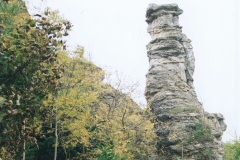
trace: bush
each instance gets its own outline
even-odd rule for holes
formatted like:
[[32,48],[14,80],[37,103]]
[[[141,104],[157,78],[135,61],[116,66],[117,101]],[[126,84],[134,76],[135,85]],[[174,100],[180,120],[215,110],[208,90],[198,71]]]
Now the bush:
[[199,142],[212,141],[213,139],[213,137],[211,133],[211,127],[203,122],[201,121],[193,125],[189,126],[190,127],[194,130],[193,131],[186,141],[185,143],[186,145],[189,144],[196,142],[198,143]]
[[226,142],[224,145],[225,152],[224,159],[229,160],[240,160],[240,141],[236,140],[234,140],[230,142]]

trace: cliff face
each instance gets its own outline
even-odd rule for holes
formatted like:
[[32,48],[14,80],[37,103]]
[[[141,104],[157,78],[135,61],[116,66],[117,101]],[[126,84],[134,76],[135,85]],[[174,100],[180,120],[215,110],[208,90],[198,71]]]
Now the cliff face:
[[150,4],[147,10],[146,17],[146,21],[148,24],[148,31],[153,38],[147,46],[150,66],[147,76],[147,82],[145,95],[148,102],[154,115],[154,126],[158,139],[157,146],[159,159],[184,159],[188,160],[192,159],[212,159],[221,160],[224,151],[222,146],[221,137],[226,128],[222,114],[212,114],[205,112],[195,93],[193,83],[193,77],[195,62],[193,51],[190,41],[182,32],[181,27],[178,22],[179,16],[183,11],[179,8],[177,4],[160,5]]

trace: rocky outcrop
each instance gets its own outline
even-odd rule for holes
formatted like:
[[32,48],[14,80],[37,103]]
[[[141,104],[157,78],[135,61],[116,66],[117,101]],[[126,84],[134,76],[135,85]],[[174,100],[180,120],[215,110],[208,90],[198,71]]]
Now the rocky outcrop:
[[224,151],[221,140],[222,135],[226,128],[222,114],[212,114],[205,112],[201,104],[198,100],[194,89],[192,76],[194,72],[195,60],[192,47],[190,43],[191,41],[182,32],[182,28],[179,24],[179,15],[184,12],[176,4],[160,5],[150,4],[147,10],[146,17],[146,21],[149,25],[147,29],[152,38],[147,47],[150,66],[147,76],[147,82],[145,95],[148,103],[154,115],[154,125],[156,133],[158,136],[157,149],[158,147],[158,159],[162,160],[167,159],[172,160],[176,159],[193,160],[199,159],[206,160],[208,159],[221,160]]

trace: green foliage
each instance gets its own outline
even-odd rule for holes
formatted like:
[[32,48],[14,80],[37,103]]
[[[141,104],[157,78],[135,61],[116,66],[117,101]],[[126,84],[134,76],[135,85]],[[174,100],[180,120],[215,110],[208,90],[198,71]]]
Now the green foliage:
[[[54,116],[57,116],[58,121],[53,121],[53,123],[57,123],[58,127],[58,134],[62,136],[60,138],[61,142],[60,145],[70,152],[73,149],[77,146],[81,145],[86,149],[90,144],[90,140],[95,123],[95,111],[94,107],[98,102],[98,97],[100,85],[100,77],[102,76],[103,72],[97,67],[83,57],[83,53],[84,51],[82,47],[78,47],[76,52],[71,53],[71,57],[68,56],[68,52],[60,52],[58,60],[63,66],[65,71],[62,78],[60,80],[61,86],[59,92],[57,96],[51,95],[48,96],[48,100],[43,103],[47,106],[55,106],[53,109]],[[82,154],[77,157],[81,158],[85,157],[88,150],[84,150]],[[90,153],[88,156],[90,157]]]
[[[130,159],[145,159],[155,151],[153,144],[155,135],[153,131],[153,125],[150,121],[150,113],[148,109],[142,111],[137,105],[128,95],[120,92],[109,85],[102,82],[105,73],[98,67],[84,58],[84,48],[78,46],[74,52],[68,52],[64,51],[65,47],[62,37],[68,35],[68,31],[72,25],[66,20],[58,16],[58,12],[48,10],[37,18],[31,19],[23,1],[19,0],[14,0],[7,2],[0,0],[0,114],[0,157],[7,160],[14,159],[21,159],[24,152],[24,147],[26,144],[26,159],[53,159],[54,155],[54,145],[58,137],[57,149],[58,149],[57,155],[59,160],[66,159],[98,159],[102,160],[107,159],[119,160]],[[57,130],[57,136],[53,133]],[[130,87],[130,91],[135,90]]]
[[10,26],[15,24],[15,19],[20,16],[18,15],[25,16],[27,14],[27,10],[23,1],[13,0],[8,3],[5,2],[7,1],[1,0],[0,1],[0,24],[2,24],[8,27],[10,27],[9,29],[13,28]]
[[240,141],[236,140],[232,140],[234,141],[226,142],[224,145],[225,152],[224,159],[229,160],[240,160]]
[[99,160],[111,160],[109,159],[114,160],[124,160],[124,158],[121,158],[117,155],[116,155],[112,149],[113,148],[106,147],[108,148],[105,148],[101,150],[103,152],[96,158]]
[[42,106],[42,100],[46,97],[49,92],[53,93],[58,91],[57,81],[61,77],[62,67],[57,62],[57,50],[63,48],[61,37],[55,36],[70,29],[70,23],[61,24],[49,23],[47,16],[42,16],[41,19],[32,20],[29,15],[23,2],[18,0],[14,0],[7,3],[2,1],[1,2],[1,7],[0,14],[4,16],[1,20],[0,29],[0,97],[5,99],[3,104],[2,102],[0,108],[1,114],[0,131],[1,137],[0,148],[2,148],[1,156],[6,159],[13,159],[13,157],[20,155],[23,150],[23,144],[26,140],[34,144],[35,138],[39,133],[41,123],[37,120],[41,119],[44,120],[44,115],[47,109]]
[[197,153],[197,158],[199,159],[210,160],[214,160],[215,158],[215,156],[211,148],[210,149],[206,149],[202,150]]
[[201,142],[212,141],[214,137],[213,136],[211,133],[211,127],[203,122],[201,121],[193,125],[187,126],[189,127],[193,130],[192,132],[186,141],[187,142],[184,142],[185,145],[195,143]]
[[[209,142],[213,141],[214,137],[211,133],[211,127],[203,121],[199,121],[198,123],[191,125],[186,126],[189,128],[190,128],[191,133],[186,140],[185,139],[182,143],[183,146],[189,145],[192,145],[202,143]],[[210,148],[205,148],[201,150],[196,154],[196,156],[198,159],[211,160],[215,159],[215,156],[212,149]]]
[[[52,110],[52,115],[57,116],[58,130],[59,138],[60,140],[58,149],[65,148],[65,155],[71,155],[71,159],[92,159],[96,158],[102,159],[112,157],[109,159],[140,159],[146,157],[151,153],[154,152],[154,148],[150,144],[154,137],[153,126],[149,119],[150,115],[149,110],[141,111],[139,107],[126,95],[114,89],[101,81],[104,74],[102,70],[87,60],[83,56],[84,52],[83,48],[79,47],[73,53],[65,52],[60,52],[59,55],[58,60],[64,67],[64,73],[61,79],[61,88],[57,96],[49,95],[47,100],[43,103],[47,106],[55,106]],[[52,117],[45,125],[51,128],[52,124],[56,123]],[[53,133],[53,129],[48,129],[49,133]],[[56,106],[57,107],[57,113],[55,110]],[[81,149],[77,148],[81,145]]]

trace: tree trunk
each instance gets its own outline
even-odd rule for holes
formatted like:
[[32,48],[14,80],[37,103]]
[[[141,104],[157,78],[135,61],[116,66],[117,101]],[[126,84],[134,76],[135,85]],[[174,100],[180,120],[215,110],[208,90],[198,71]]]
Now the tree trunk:
[[26,144],[25,131],[25,120],[24,118],[23,125],[23,136],[24,140],[23,145],[23,156],[22,160],[25,160],[26,158]]
[[56,136],[55,143],[55,147],[54,156],[54,160],[57,160],[57,154],[58,140],[58,133],[57,128],[58,130],[57,126],[58,128],[57,121],[57,105],[56,107],[55,120],[55,138]]

